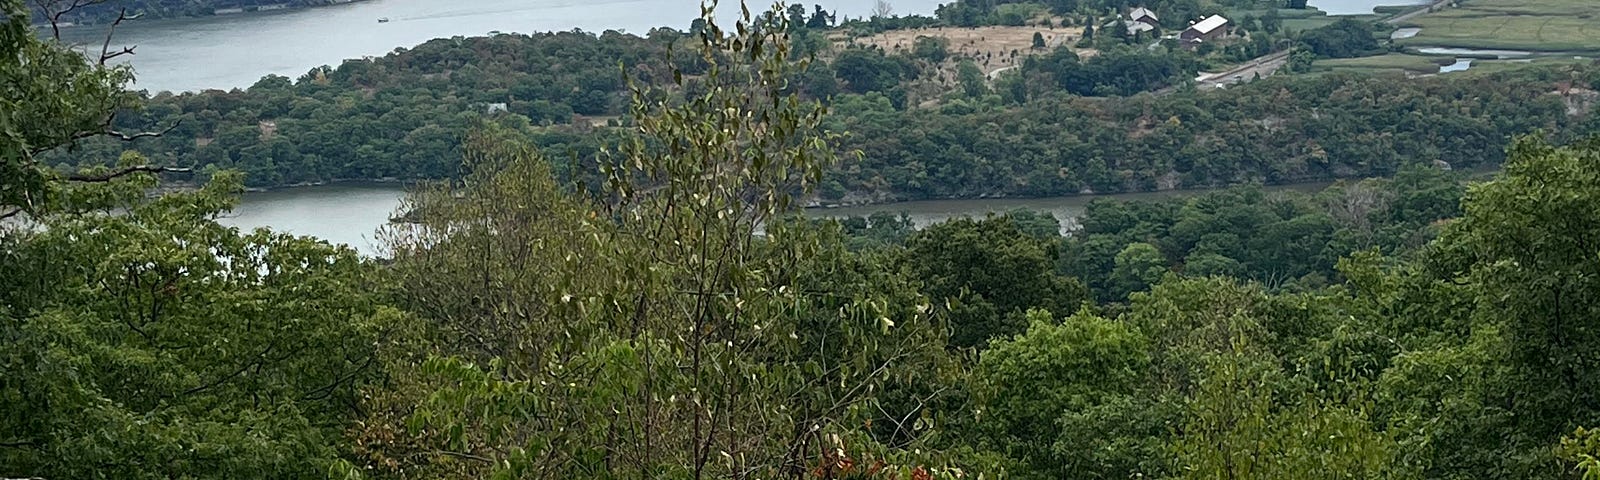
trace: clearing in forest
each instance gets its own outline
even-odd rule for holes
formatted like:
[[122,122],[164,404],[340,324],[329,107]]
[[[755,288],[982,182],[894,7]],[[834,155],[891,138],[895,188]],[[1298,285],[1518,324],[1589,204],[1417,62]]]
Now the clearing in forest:
[[[952,58],[972,58],[987,73],[1019,64],[1026,55],[1044,53],[1060,45],[1073,46],[1083,35],[1083,27],[1005,26],[987,26],[974,28],[947,27],[895,30],[869,36],[848,38],[841,41],[863,46],[876,46],[891,54],[911,52],[918,37],[943,37],[950,41],[949,52]],[[1036,51],[1032,47],[1035,32],[1045,37],[1046,49]],[[1074,49],[1082,57],[1092,56],[1096,51],[1089,49]]]

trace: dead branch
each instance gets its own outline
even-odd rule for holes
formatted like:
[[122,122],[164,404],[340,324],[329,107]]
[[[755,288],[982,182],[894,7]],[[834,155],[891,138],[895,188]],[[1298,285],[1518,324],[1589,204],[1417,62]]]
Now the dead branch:
[[35,0],[34,3],[45,15],[51,26],[52,31],[52,35],[55,40],[61,40],[61,34],[60,27],[61,19],[66,15],[82,7],[106,2],[106,0],[72,0],[68,2],[66,7],[58,11],[54,9],[60,4],[60,0]]
[[112,137],[122,141],[132,141],[144,138],[154,138],[161,137],[168,133],[180,125],[182,121],[178,121],[171,125],[159,131],[151,132],[140,132],[129,134],[110,129],[110,123],[114,122],[115,115],[114,113],[107,117],[100,130],[82,132],[74,136],[72,140],[76,140],[104,135]]
[[123,47],[117,52],[110,52],[110,46],[116,27],[120,25],[123,21],[137,18],[137,15],[132,17],[128,16],[125,8],[120,9],[118,18],[111,24],[106,33],[98,62],[100,66],[104,67],[108,61],[121,56],[134,54],[134,50],[138,46]]
[[181,120],[157,132],[140,132],[129,135],[115,130],[104,131],[105,135],[111,136],[123,141],[132,141],[143,138],[153,138],[160,137],[171,131],[181,124]]
[[107,174],[95,175],[76,174],[68,177],[68,181],[88,183],[104,183],[125,176],[137,173],[192,173],[193,169],[188,168],[166,167],[146,165],[127,167]]
[[0,213],[0,220],[4,220],[18,215],[24,212],[24,209],[20,208],[17,208],[8,212]]

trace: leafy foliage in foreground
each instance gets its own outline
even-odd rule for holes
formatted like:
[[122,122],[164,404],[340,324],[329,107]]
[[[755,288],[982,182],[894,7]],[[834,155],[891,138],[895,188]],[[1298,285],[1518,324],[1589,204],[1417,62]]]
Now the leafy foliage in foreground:
[[0,474],[65,478],[249,478],[317,476],[338,456],[337,440],[351,415],[359,386],[374,378],[374,345],[383,317],[393,315],[371,295],[370,270],[350,249],[330,247],[319,241],[263,231],[244,234],[214,222],[237,196],[237,178],[220,178],[201,191],[143,199],[153,180],[147,177],[73,193],[99,198],[41,216],[38,232],[5,234],[4,272],[0,333],[8,348],[0,356],[0,443]]
[[0,155],[6,162],[0,176],[0,343],[0,477],[153,479],[162,478],[308,478],[320,476],[340,456],[342,432],[355,417],[358,388],[377,377],[374,344],[395,312],[375,301],[371,264],[321,241],[262,231],[243,233],[214,221],[234,205],[241,187],[238,174],[222,174],[197,191],[151,196],[159,180],[136,167],[145,162],[134,154],[120,160],[118,170],[92,169],[68,177],[39,165],[35,154],[69,144],[73,139],[106,134],[104,123],[123,100],[128,70],[92,64],[62,45],[33,36],[21,1],[0,1],[5,20],[0,32],[0,72]]
[[[315,240],[221,228],[213,219],[232,204],[239,178],[224,172],[198,191],[153,195],[156,178],[135,171],[112,179],[94,170],[73,182],[27,161],[29,151],[100,131],[66,126],[62,137],[6,132],[0,147],[32,175],[0,177],[0,187],[29,195],[0,198],[0,212],[22,212],[0,232],[0,476],[59,478],[910,478],[1592,478],[1597,470],[1599,267],[1600,138],[1559,147],[1532,136],[1513,142],[1503,174],[1462,191],[1457,178],[1410,168],[1391,180],[1338,185],[1319,195],[1276,198],[1246,188],[1165,203],[1096,204],[1074,241],[1111,245],[1070,278],[1052,269],[1060,240],[1049,217],[1021,214],[910,231],[906,219],[883,216],[836,225],[787,219],[792,193],[818,185],[837,139],[820,134],[824,110],[780,88],[787,67],[782,29],[745,26],[730,38],[707,26],[704,87],[683,101],[636,91],[632,105],[639,131],[602,155],[606,183],[597,189],[568,186],[517,130],[486,126],[468,142],[470,175],[411,195],[411,224],[390,231],[393,261],[383,268]],[[35,118],[59,104],[37,105],[25,90],[6,90],[15,118]],[[20,51],[50,54],[58,46],[10,35]],[[12,67],[6,82],[43,85],[33,72]],[[1310,272],[1291,282],[1270,281],[1279,272]]]
[[[410,451],[404,443],[370,444],[372,457],[403,462],[420,452],[427,472],[451,472],[455,458],[485,459],[460,471],[520,478],[794,477],[816,469],[841,468],[838,448],[881,450],[880,458],[921,460],[908,446],[928,420],[921,406],[938,393],[919,392],[955,365],[943,346],[943,332],[917,293],[874,264],[848,254],[836,233],[792,227],[777,216],[791,205],[787,192],[812,186],[833,155],[816,129],[824,110],[781,91],[789,66],[782,25],[757,23],[726,39],[711,24],[701,54],[708,67],[704,91],[680,103],[657,102],[643,90],[635,94],[634,115],[642,132],[605,156],[610,183],[595,197],[560,189],[544,160],[529,148],[492,138],[473,142],[475,173],[460,183],[441,185],[412,196],[420,224],[394,232],[396,274],[406,292],[433,291],[405,303],[438,328],[438,356],[416,365],[425,399],[395,397],[381,408],[433,446]],[[415,402],[422,406],[407,416],[400,407]]]

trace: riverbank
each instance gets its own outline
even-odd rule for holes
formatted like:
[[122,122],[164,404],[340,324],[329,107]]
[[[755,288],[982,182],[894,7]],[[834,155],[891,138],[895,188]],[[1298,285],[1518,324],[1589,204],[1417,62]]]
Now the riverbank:
[[[378,232],[399,216],[406,189],[399,182],[380,183],[362,183],[307,186],[248,193],[235,211],[221,220],[225,224],[248,231],[259,227],[325,239],[332,243],[349,245],[368,256],[382,256]],[[1192,197],[1232,187],[1224,186],[1213,188],[1033,198],[923,200],[827,208],[806,208],[799,212],[811,218],[836,218],[863,217],[878,213],[909,216],[916,229],[957,218],[976,217],[1026,210],[1049,214],[1059,222],[1064,235],[1076,229],[1077,221],[1094,201],[1151,201]],[[1260,187],[1269,192],[1292,192],[1315,194],[1339,182],[1319,181]],[[1479,181],[1491,177],[1499,168],[1481,168],[1461,172],[1465,181]]]
[[396,186],[402,189],[421,182],[430,181],[426,179],[414,179],[382,178],[380,179],[338,179],[329,181],[305,182],[264,187],[245,187],[245,193],[267,193],[313,187],[328,187],[333,186],[356,187],[385,186]]
[[[137,46],[138,54],[117,59],[130,62],[137,74],[133,90],[184,92],[246,88],[270,74],[296,79],[318,67],[341,65],[345,60],[382,56],[401,48],[410,49],[434,39],[485,36],[494,32],[521,33],[585,31],[599,33],[613,30],[643,35],[660,26],[686,30],[701,13],[699,0],[599,0],[585,1],[474,0],[466,3],[441,0],[382,0],[229,15],[132,21],[117,27],[114,44]],[[821,4],[838,15],[856,17],[870,14],[873,2],[818,0]],[[62,35],[69,43],[98,46],[104,40],[105,28],[74,28]],[[942,0],[893,0],[897,13],[931,15]],[[725,1],[718,5],[718,18],[733,19],[740,13],[739,2]],[[752,1],[752,10],[766,6]]]
[[[283,12],[355,3],[371,1],[372,0],[287,0],[280,3],[261,5],[242,5],[222,8],[204,7],[197,10],[192,9],[179,12],[170,12],[158,9],[150,10],[131,9],[130,16],[135,15],[146,21],[201,19],[212,17],[236,16],[247,17],[253,14],[273,12]],[[71,22],[66,22],[56,25],[64,30],[78,28],[105,28],[117,20],[120,10],[108,10],[106,14],[87,20],[76,18]],[[35,28],[50,28],[50,23],[35,23]]]

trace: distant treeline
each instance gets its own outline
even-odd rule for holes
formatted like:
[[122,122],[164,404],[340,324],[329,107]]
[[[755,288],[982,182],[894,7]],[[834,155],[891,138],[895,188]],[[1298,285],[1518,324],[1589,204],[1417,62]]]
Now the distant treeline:
[[137,15],[143,18],[165,18],[191,16],[203,16],[238,12],[351,3],[364,0],[120,0],[99,2],[73,7],[74,3],[84,3],[56,0],[46,0],[39,2],[30,2],[36,17],[36,23],[49,23],[48,18],[56,13],[66,11],[58,20],[63,23],[80,24],[103,24],[115,21],[125,8],[129,16]]

